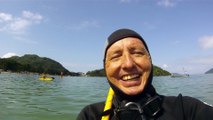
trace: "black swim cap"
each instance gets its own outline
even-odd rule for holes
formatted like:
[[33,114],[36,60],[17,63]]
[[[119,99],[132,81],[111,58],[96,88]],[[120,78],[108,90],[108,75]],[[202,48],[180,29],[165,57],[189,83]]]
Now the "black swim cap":
[[147,51],[149,52],[148,48],[143,38],[136,32],[130,29],[124,28],[123,29],[119,29],[113,32],[108,38],[106,42],[106,44],[104,56],[104,62],[105,64],[105,59],[108,48],[113,44],[118,41],[124,38],[131,37],[137,38],[141,40],[143,43]]

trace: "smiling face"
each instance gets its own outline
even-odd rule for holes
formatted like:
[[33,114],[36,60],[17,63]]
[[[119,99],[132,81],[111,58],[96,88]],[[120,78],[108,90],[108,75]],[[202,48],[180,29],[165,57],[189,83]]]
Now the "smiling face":
[[105,69],[108,80],[114,85],[126,94],[129,95],[136,95],[142,92],[148,82],[148,79],[152,68],[151,65],[151,60],[150,56],[143,43],[140,39],[136,38],[129,37],[120,40],[111,45],[108,49],[106,54]]

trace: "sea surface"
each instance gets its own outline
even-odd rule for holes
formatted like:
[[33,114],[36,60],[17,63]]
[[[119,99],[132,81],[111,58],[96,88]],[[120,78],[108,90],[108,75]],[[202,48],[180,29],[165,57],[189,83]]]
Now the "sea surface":
[[[25,74],[7,73],[2,73],[0,76],[0,120],[75,120],[78,114],[83,107],[88,104],[105,100],[108,90],[109,86],[105,77],[65,77],[61,78],[55,75],[55,81],[42,81],[38,80],[38,75]],[[204,74],[202,75],[193,75],[189,77],[183,78],[160,77],[154,77],[153,83],[158,93],[165,95],[177,96],[180,93],[185,96],[191,96],[199,99],[202,101],[213,105],[213,74]]]

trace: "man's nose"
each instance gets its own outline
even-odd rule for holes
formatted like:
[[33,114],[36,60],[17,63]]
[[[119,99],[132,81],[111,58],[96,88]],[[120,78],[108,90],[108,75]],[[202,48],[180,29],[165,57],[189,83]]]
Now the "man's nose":
[[133,67],[134,65],[134,61],[130,54],[125,54],[123,57],[123,62],[122,60],[123,64],[122,62],[122,68],[127,69],[129,69]]

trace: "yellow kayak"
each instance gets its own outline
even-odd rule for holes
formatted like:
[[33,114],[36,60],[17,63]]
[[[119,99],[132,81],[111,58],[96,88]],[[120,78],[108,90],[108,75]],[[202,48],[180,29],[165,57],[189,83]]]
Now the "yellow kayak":
[[54,77],[39,77],[39,80],[50,81],[54,79]]

